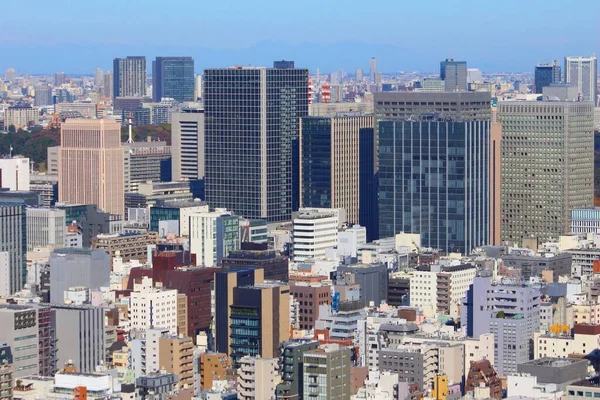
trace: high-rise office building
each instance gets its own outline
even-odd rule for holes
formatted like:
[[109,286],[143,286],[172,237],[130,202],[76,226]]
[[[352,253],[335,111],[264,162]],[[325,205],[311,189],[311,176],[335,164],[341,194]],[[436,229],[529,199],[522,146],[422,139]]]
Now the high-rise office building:
[[28,251],[38,248],[43,248],[48,247],[52,248],[65,246],[66,236],[66,210],[45,208],[37,208],[29,207],[26,212],[27,222],[27,245]]
[[463,91],[467,91],[467,65],[466,61],[457,61],[453,59],[446,59],[440,63],[440,78],[445,81],[445,91],[450,92]]
[[[375,195],[371,200],[369,195],[373,195],[375,186],[373,146],[368,145],[374,142],[374,116],[341,116],[339,117],[307,117],[301,119],[300,150],[300,180],[301,184],[300,207],[331,208],[343,208],[346,212],[347,221],[354,224],[359,223],[368,228],[377,221],[365,219],[361,220],[360,216],[368,216],[371,210],[366,209],[376,204]],[[361,200],[367,203],[362,205]]]
[[58,340],[56,353],[57,365],[61,367],[68,363],[72,363],[78,372],[85,373],[92,373],[96,371],[96,367],[104,363],[105,343],[104,308],[86,305],[72,305],[52,304],[51,308],[55,311],[52,322]]
[[119,58],[115,58],[113,62],[113,97],[144,97],[146,94],[146,58],[142,56],[132,56],[134,57]]
[[107,213],[124,215],[124,156],[120,136],[120,125],[114,120],[91,120],[69,119],[61,125],[61,145],[59,149],[59,201],[74,204],[94,204]]
[[474,247],[489,244],[489,162],[490,120],[455,120],[433,119],[416,121],[381,121],[379,125],[379,233],[381,237],[391,237],[401,232],[421,234],[421,245],[450,252],[470,253]]
[[308,115],[308,70],[296,68],[269,68],[237,67],[226,69],[207,69],[204,75],[204,89],[206,153],[206,199],[211,206],[227,208],[244,217],[251,218],[265,218],[271,222],[290,220],[292,211],[298,207],[299,187],[298,159],[299,155],[299,119]]
[[104,73],[102,69],[101,68],[97,68],[95,71],[94,76],[94,87],[97,89],[104,86]]
[[3,261],[0,264],[0,296],[6,297],[15,293],[21,290],[26,282],[27,267],[26,260],[27,247],[26,208],[24,204],[18,204],[3,202],[0,205],[0,228],[3,233],[0,237],[0,257]]
[[336,209],[302,208],[294,215],[293,222],[293,229],[292,236],[294,261],[298,262],[325,257],[327,251],[337,245],[338,239],[338,230],[344,221],[343,209]]
[[150,181],[154,182],[171,181],[171,146],[168,146],[166,142],[160,141],[145,142],[123,143],[125,164],[129,168],[125,168],[126,179],[124,180],[129,184],[124,188],[125,192],[137,192],[138,184]]
[[205,151],[204,110],[199,108],[184,108],[179,112],[172,113],[172,144],[171,148],[172,156],[172,178],[174,181],[203,179],[205,174]]
[[35,87],[35,96],[34,105],[37,107],[47,106],[53,104],[52,89],[49,85],[39,85]]
[[371,57],[369,67],[370,65],[370,83],[374,83],[376,82],[377,66],[377,61],[375,57]]
[[357,68],[355,73],[355,77],[357,82],[362,82],[363,78],[364,78],[363,73],[363,69],[361,68]]
[[542,64],[538,64],[535,68],[534,79],[535,89],[535,93],[541,94],[543,92],[543,88],[549,86],[553,83],[557,83],[561,82],[561,68],[556,59],[552,64],[548,63]]
[[502,102],[497,106],[502,127],[501,214],[501,240],[521,244],[522,240],[533,236],[544,241],[569,233],[569,213],[571,209],[593,207],[594,158],[593,117],[593,105],[589,102],[584,103],[568,102]]
[[595,55],[588,57],[565,57],[565,67],[564,65],[565,82],[577,87],[578,92],[584,101],[592,101],[594,105],[598,105],[597,90],[597,59]]
[[153,90],[153,101],[160,102],[162,98],[172,98],[178,102],[190,101],[194,101],[195,78],[194,75],[194,61],[192,57],[157,57],[153,64],[152,86]]
[[65,83],[66,79],[66,76],[64,72],[59,72],[55,73],[55,86],[60,86]]
[[102,93],[105,98],[110,99],[113,97],[113,74],[110,70],[104,74],[103,79]]

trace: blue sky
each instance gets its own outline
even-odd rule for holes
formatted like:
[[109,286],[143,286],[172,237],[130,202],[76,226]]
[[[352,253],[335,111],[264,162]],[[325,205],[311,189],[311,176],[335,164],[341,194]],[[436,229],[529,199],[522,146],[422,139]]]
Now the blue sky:
[[442,58],[450,57],[467,60],[469,66],[488,71],[531,71],[536,62],[561,59],[566,55],[589,55],[600,50],[600,0],[509,0],[497,1],[475,0],[377,0],[365,1],[343,0],[98,0],[30,0],[26,2],[4,0],[0,20],[0,71],[12,66],[21,72],[38,73],[61,71],[69,73],[92,73],[95,68],[111,69],[112,58],[130,55],[146,55],[149,60],[157,55],[189,55],[195,58],[197,71],[210,67],[223,67],[236,64],[269,65],[273,59],[294,59],[297,65],[324,72],[342,68],[353,71],[357,67],[368,69],[369,57],[376,56],[381,72],[408,70],[436,71]]

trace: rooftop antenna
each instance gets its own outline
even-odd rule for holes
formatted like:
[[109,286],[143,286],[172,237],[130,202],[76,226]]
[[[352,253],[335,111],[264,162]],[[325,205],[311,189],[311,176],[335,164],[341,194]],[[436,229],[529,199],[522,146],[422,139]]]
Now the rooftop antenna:
[[12,157],[13,148],[12,145],[10,145],[9,150],[9,158],[13,158]]
[[127,142],[128,143],[133,143],[132,130],[132,121],[133,117],[131,113],[129,113],[127,118],[127,122],[129,130],[128,129],[129,136]]

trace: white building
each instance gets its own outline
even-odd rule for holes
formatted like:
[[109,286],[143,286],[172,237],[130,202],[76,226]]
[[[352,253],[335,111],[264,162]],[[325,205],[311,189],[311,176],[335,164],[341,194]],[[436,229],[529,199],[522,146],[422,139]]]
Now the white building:
[[565,57],[565,74],[566,82],[577,87],[578,92],[585,101],[592,101],[596,106],[597,100],[597,59],[594,55],[590,57],[582,57],[578,56],[574,57]]
[[35,248],[46,248],[65,247],[66,243],[66,211],[61,209],[37,208],[27,208],[26,212],[27,228],[27,248],[29,252]]
[[190,215],[189,238],[190,236],[190,252],[196,255],[196,264],[209,267],[217,266],[225,256],[226,258],[231,250],[238,250],[240,247],[240,230],[239,226],[240,222],[240,218],[227,210],[218,208],[213,212],[203,212]]
[[177,289],[169,290],[152,287],[152,279],[144,277],[141,284],[134,284],[134,292],[131,293],[130,300],[131,328],[139,330],[154,327],[159,327],[168,329],[171,334],[177,334]]
[[513,375],[508,375],[507,380],[507,398],[518,398],[541,399],[560,399],[565,393],[559,389],[558,385],[553,383],[538,383],[538,380],[536,376],[524,373]]
[[460,312],[460,304],[476,275],[476,270],[475,266],[468,264],[462,264],[460,265],[437,265],[421,266],[417,268],[410,280],[410,305],[421,309],[426,317],[432,317],[438,314],[448,315],[452,317],[458,317]]
[[294,262],[301,262],[313,258],[317,259],[325,257],[327,250],[331,249],[338,244],[338,229],[345,219],[345,214],[343,209],[305,208],[300,208],[298,212],[293,218],[293,230],[292,237]]
[[179,112],[172,114],[172,181],[199,179],[204,178],[204,150],[205,146],[204,123],[204,110],[199,108],[188,108],[184,108]]
[[12,125],[16,131],[20,129],[27,129],[31,124],[36,125],[39,123],[40,109],[33,107],[25,107],[16,106],[12,107],[9,107],[5,110],[4,115],[4,130],[8,131]]
[[134,371],[136,377],[152,373],[160,370],[161,366],[159,364],[159,347],[160,337],[168,335],[171,331],[160,327],[137,331],[136,333],[137,337],[130,341],[131,345],[131,365]]
[[258,358],[247,356],[240,358],[240,367],[237,371],[237,382],[238,398],[241,400],[259,399],[264,400],[275,400],[276,386],[281,382],[281,377],[278,371],[278,359],[274,358]]
[[30,162],[29,158],[17,157],[0,159],[0,188],[7,188],[12,191],[30,191]]
[[366,228],[359,225],[353,225],[352,227],[338,233],[338,243],[337,247],[339,256],[344,256],[357,257],[358,251],[358,247],[363,244],[367,243],[366,236]]

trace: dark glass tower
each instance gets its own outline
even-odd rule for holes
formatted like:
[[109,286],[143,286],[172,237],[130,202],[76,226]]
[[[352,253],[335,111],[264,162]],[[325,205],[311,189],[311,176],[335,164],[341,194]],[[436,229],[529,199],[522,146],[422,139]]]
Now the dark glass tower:
[[3,201],[0,204],[0,228],[2,233],[0,236],[0,252],[7,252],[8,260],[4,262],[8,263],[8,270],[6,275],[0,277],[0,295],[5,296],[11,295],[21,290],[26,283],[27,268],[26,261],[27,245],[26,212],[26,205],[15,202]]
[[298,151],[299,119],[308,115],[308,70],[295,68],[263,68],[237,67],[226,69],[207,69],[204,76],[206,200],[214,207],[226,208],[246,218],[266,218],[269,222],[290,220],[292,211],[299,206],[299,155]]
[[465,121],[433,120],[423,121],[379,121],[379,224],[381,237],[391,237],[401,232],[421,234],[421,245],[451,252],[470,253],[474,247],[489,244],[489,166],[490,122],[478,120]]
[[543,90],[543,87],[549,86],[553,83],[559,83],[561,80],[561,68],[557,60],[552,64],[538,64],[535,69],[534,80],[536,93],[542,94]]
[[163,98],[172,98],[179,102],[190,101],[194,101],[195,80],[194,71],[194,61],[192,57],[157,57],[153,64],[153,101],[158,102]]

